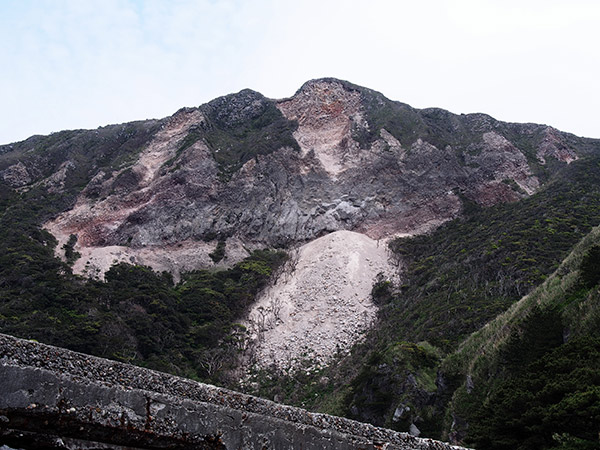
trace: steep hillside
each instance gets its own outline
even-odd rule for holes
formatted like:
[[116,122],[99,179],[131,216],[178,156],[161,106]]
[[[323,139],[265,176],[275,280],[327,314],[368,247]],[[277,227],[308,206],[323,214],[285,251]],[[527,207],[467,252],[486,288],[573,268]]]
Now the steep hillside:
[[[489,445],[482,436],[498,424],[485,421],[511,378],[502,376],[497,385],[489,382],[489,373],[511,373],[497,361],[469,360],[462,349],[483,348],[497,337],[468,337],[546,280],[580,239],[600,222],[600,141],[576,137],[544,125],[504,123],[483,114],[458,115],[436,108],[419,110],[362,87],[330,78],[308,81],[291,98],[274,100],[247,89],[197,107],[181,109],[169,118],[58,133],[0,147],[0,225],[5,235],[0,243],[0,331],[232,386],[241,381],[245,390],[417,434]],[[559,343],[516,361],[535,364],[541,375],[548,368],[537,359],[564,348]],[[569,307],[559,314],[562,324],[577,325],[575,308]],[[586,317],[595,324],[593,303],[575,302],[586,306]],[[563,431],[565,443],[580,435]],[[515,342],[509,354],[523,352]],[[556,324],[555,315],[542,320]],[[580,336],[590,336],[587,324]]]
[[535,449],[557,447],[562,443],[564,448],[596,448],[600,431],[600,294],[598,287],[600,280],[600,228],[594,228],[574,249],[553,274],[543,284],[463,342],[455,353],[448,356],[442,366],[444,371],[465,374],[467,381],[454,394],[451,407],[452,413],[464,427],[469,424],[468,441],[482,448],[510,448]]
[[317,370],[332,362],[334,358],[348,353],[351,348],[374,323],[377,313],[377,306],[372,302],[371,293],[374,280],[378,277],[394,277],[394,267],[389,264],[386,246],[358,233],[347,231],[337,231],[317,239],[299,248],[292,258],[296,258],[293,269],[287,276],[279,278],[275,284],[260,295],[250,311],[247,324],[252,333],[251,345],[254,345],[253,366],[248,369],[272,369],[289,373],[301,368]]
[[[459,413],[454,421],[447,411],[447,405],[455,390],[465,383],[466,371],[444,361],[445,355],[456,350],[462,341],[544,281],[559,265],[575,244],[600,222],[600,165],[597,157],[587,157],[564,167],[536,194],[519,202],[484,208],[472,205],[466,209],[462,218],[449,222],[427,235],[399,239],[391,243],[391,249],[405,264],[399,287],[384,280],[374,286],[373,295],[377,303],[384,306],[379,312],[379,326],[372,331],[364,345],[356,347],[350,355],[312,379],[299,376],[270,384],[270,389],[283,392],[292,401],[304,402],[312,407],[405,431],[415,426],[426,435],[462,440],[465,429]],[[472,398],[467,409],[481,403],[481,398]],[[519,361],[521,350],[513,356]]]
[[458,216],[463,204],[461,196],[484,206],[518,199],[533,193],[559,165],[589,153],[596,144],[543,126],[502,123],[482,114],[458,116],[438,109],[417,110],[385,98],[381,94],[337,80],[325,79],[308,82],[290,99],[275,101],[249,90],[220,98],[198,108],[184,108],[168,119],[124,125],[118,134],[114,126],[95,131],[64,132],[44,138],[38,137],[1,149],[0,174],[9,186],[23,190],[42,184],[57,192],[81,190],[74,205],[45,225],[63,245],[73,233],[77,238],[75,248],[83,257],[75,264],[75,272],[102,275],[113,261],[132,261],[176,273],[210,265],[209,255],[219,239],[228,242],[226,255],[233,263],[243,257],[242,247],[279,246],[309,240],[331,231],[345,229],[361,232],[378,239],[400,233],[418,233]]

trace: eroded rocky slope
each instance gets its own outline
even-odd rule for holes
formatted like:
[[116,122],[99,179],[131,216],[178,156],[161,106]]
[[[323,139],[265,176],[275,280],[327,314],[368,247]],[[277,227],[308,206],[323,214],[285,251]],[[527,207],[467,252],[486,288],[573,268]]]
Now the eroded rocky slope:
[[[327,248],[301,260],[296,288],[280,287],[279,297],[289,299],[284,319],[271,330],[280,337],[260,348],[265,363],[277,362],[290,344],[285,336],[309,334],[313,337],[288,351],[293,355],[308,343],[310,356],[323,361],[334,352],[333,342],[348,348],[373,319],[375,307],[368,300],[368,287],[385,263],[378,255],[375,266],[352,247],[360,238],[372,243],[402,233],[419,234],[458,216],[468,201],[487,206],[517,200],[535,192],[555,169],[588,153],[593,143],[542,125],[501,123],[483,114],[457,115],[435,108],[420,110],[389,100],[377,92],[335,79],[310,80],[291,98],[273,101],[250,89],[223,97],[196,108],[183,108],[167,119],[106,127],[98,130],[62,132],[46,137],[33,137],[21,143],[0,147],[0,178],[4,184],[18,190],[42,189],[61,197],[60,214],[48,218],[45,227],[60,241],[57,250],[62,253],[76,239],[73,251],[80,253],[73,267],[75,272],[101,278],[113,263],[123,261],[169,271],[175,275],[214,264],[217,245],[225,246],[223,266],[240,260],[256,247],[294,247],[334,232],[349,231],[362,234],[336,248],[335,264],[340,270],[324,270],[309,276],[310,266],[327,256]],[[326,321],[338,307],[357,314],[345,317],[349,338],[331,332],[325,340],[319,333],[339,326],[328,321],[309,331],[294,328],[293,313],[305,322],[317,314]],[[334,288],[298,296],[298,289],[328,286],[327,276],[337,278]],[[355,273],[340,267],[350,261],[364,269]],[[308,245],[299,254],[310,253]],[[340,234],[331,234],[332,243]]]
[[[464,198],[486,205],[515,200],[534,192],[540,185],[540,175],[558,161],[571,162],[586,148],[574,137],[545,126],[505,124],[481,114],[457,116],[438,109],[417,110],[389,100],[378,93],[337,80],[325,79],[308,82],[291,98],[274,102],[249,89],[196,108],[185,108],[165,120],[142,125],[152,131],[117,163],[94,160],[80,176],[82,189],[73,206],[47,223],[47,228],[64,244],[71,233],[77,236],[76,248],[82,255],[74,270],[101,275],[113,261],[130,261],[176,272],[212,264],[207,254],[214,249],[218,239],[227,240],[227,256],[230,263],[243,255],[242,246],[280,246],[309,240],[336,230],[355,230],[376,239],[403,232],[421,232],[458,215]],[[71,157],[64,149],[83,144],[70,136],[50,146],[41,138],[19,144],[25,158],[10,160],[15,152],[4,146],[1,176],[10,185],[24,189],[41,183],[60,193],[65,181],[89,162]],[[42,155],[41,146],[57,160],[50,171],[41,168],[41,156],[29,159],[28,154]]]

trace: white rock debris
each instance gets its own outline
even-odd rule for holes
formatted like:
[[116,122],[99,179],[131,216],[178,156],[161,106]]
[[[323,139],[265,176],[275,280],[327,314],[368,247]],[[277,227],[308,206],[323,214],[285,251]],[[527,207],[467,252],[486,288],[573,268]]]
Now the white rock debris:
[[253,334],[255,361],[259,368],[275,368],[284,372],[302,367],[308,369],[326,365],[337,353],[344,354],[360,339],[376,318],[377,308],[371,299],[370,294],[376,277],[379,273],[392,274],[392,268],[388,262],[387,245],[382,241],[373,240],[364,235],[349,231],[338,231],[315,240],[299,248],[296,267],[292,274],[285,274],[257,300],[250,313],[246,324]]

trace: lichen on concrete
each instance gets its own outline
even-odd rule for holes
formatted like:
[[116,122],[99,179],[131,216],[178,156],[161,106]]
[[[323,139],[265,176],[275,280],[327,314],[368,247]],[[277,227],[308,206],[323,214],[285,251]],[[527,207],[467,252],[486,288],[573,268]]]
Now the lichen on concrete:
[[[299,448],[310,449],[459,449],[441,442],[416,438],[409,435],[338,417],[315,413],[162,373],[0,334],[0,436],[7,444],[24,448],[34,448],[42,442],[49,448],[77,448],[76,443],[82,440],[120,446],[144,448],[201,448],[253,449],[266,448],[289,449]],[[73,446],[67,446],[64,442],[74,442]]]

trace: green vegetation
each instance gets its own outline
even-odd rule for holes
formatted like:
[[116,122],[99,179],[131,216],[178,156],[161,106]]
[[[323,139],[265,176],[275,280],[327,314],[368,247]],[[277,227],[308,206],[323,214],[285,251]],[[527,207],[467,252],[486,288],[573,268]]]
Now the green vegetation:
[[573,449],[596,449],[600,443],[600,339],[579,338],[568,342],[544,354],[494,387],[472,415],[468,443],[482,449],[529,449],[533,450],[566,448]]
[[[333,366],[314,372],[300,370],[288,376],[269,373],[258,374],[259,387],[254,393],[281,401],[405,431],[414,422],[425,436],[448,439],[450,434],[463,440],[466,423],[470,429],[466,443],[487,449],[484,435],[502,442],[510,437],[490,431],[502,428],[502,401],[513,401],[540,414],[555,414],[556,420],[567,417],[567,406],[557,406],[545,399],[508,398],[506,393],[525,379],[543,378],[544,364],[550,364],[552,351],[559,356],[567,330],[573,337],[573,349],[600,328],[600,294],[595,286],[600,277],[597,230],[589,231],[600,222],[600,167],[598,159],[591,158],[564,166],[538,194],[516,203],[482,208],[465,200],[464,216],[443,226],[428,235],[394,241],[390,249],[406,263],[402,286],[395,286],[381,276],[372,290],[373,299],[381,306],[380,325],[346,357]],[[549,436],[528,428],[534,446],[543,441],[546,448],[588,448],[590,434],[583,434],[546,417],[531,415],[532,420],[544,420],[546,430],[554,428],[555,432]],[[593,405],[595,387],[590,394],[583,387],[590,379],[584,377],[565,405],[584,399]],[[560,293],[560,297],[545,306],[534,307],[545,290]],[[572,256],[562,263],[574,245],[585,237]],[[565,284],[550,275],[557,270]],[[469,393],[464,382],[468,374],[470,382]],[[450,412],[458,418],[454,429]]]
[[[449,145],[460,151],[474,152],[473,143],[481,140],[482,128],[477,122],[500,124],[490,117],[482,114],[476,115],[457,115],[438,108],[416,109],[406,104],[389,100],[380,93],[360,87],[348,86],[353,87],[361,92],[365,118],[369,124],[369,128],[355,127],[352,131],[353,138],[360,144],[361,148],[368,148],[379,136],[382,127],[393,135],[407,150],[419,138],[432,144],[439,149],[444,149]],[[510,133],[509,127],[505,127],[501,132]]]
[[246,162],[261,155],[269,154],[282,147],[288,147],[299,151],[299,147],[292,134],[297,129],[297,123],[286,119],[272,101],[255,92],[246,90],[239,93],[219,98],[201,107],[207,118],[208,125],[204,135],[204,139],[211,150],[220,170],[220,175],[223,180],[227,180]]
[[[351,389],[348,396],[346,415],[393,429],[407,431],[413,421],[417,421],[420,429],[428,435],[435,432],[436,422],[434,405],[429,401],[436,390],[436,374],[441,355],[438,349],[425,342],[416,343],[404,341],[399,341],[390,344],[382,350],[377,350],[371,353],[367,362],[360,370],[350,385]],[[400,417],[393,418],[396,409],[402,410]]]
[[[529,124],[525,127],[521,124],[500,122],[485,114],[457,114],[438,108],[415,109],[406,104],[390,100],[378,92],[342,81],[346,88],[360,91],[362,99],[363,114],[370,127],[354,126],[352,136],[362,148],[368,148],[376,139],[380,138],[380,130],[383,128],[393,135],[408,151],[419,138],[444,151],[451,148],[464,163],[466,155],[475,156],[481,152],[479,145],[485,132],[495,131],[517,147],[526,157],[534,173],[542,182],[546,182],[563,165],[554,158],[548,158],[543,166],[536,155],[541,146],[547,143],[549,130],[547,126]],[[579,155],[590,156],[597,154],[598,144],[594,140],[579,137],[565,133],[560,133],[562,142],[555,143],[559,148],[566,149],[576,148]],[[510,187],[520,193],[521,188],[512,182]]]
[[[352,135],[364,149],[378,138],[381,127],[393,134],[407,149],[419,137],[444,150],[450,144],[459,157],[478,154],[482,130],[496,129],[525,153],[537,176],[546,183],[541,192],[518,202],[483,209],[457,193],[463,200],[463,216],[426,235],[392,241],[390,249],[402,263],[401,287],[380,276],[372,290],[372,298],[381,308],[378,327],[337,364],[317,371],[305,367],[288,376],[258,372],[255,394],[404,431],[415,423],[426,437],[457,439],[477,448],[557,449],[598,448],[600,413],[600,228],[600,175],[600,157],[588,156],[567,166],[550,158],[542,166],[535,154],[546,135],[545,127],[530,126],[526,131],[483,115],[458,116],[439,109],[416,110],[369,90],[346,84],[362,93],[368,129],[356,126]],[[53,257],[57,241],[39,225],[71,205],[79,192],[100,169],[108,175],[120,170],[112,189],[127,191],[139,181],[128,167],[164,122],[151,121],[86,131],[67,131],[18,143],[9,151],[0,146],[0,171],[20,160],[32,177],[31,190],[18,193],[0,181],[0,331],[81,351],[221,384],[232,384],[227,374],[244,348],[247,331],[237,322],[287,257],[282,252],[259,251],[228,270],[205,270],[184,274],[181,283],[175,286],[169,274],[120,263],[107,272],[105,281],[86,280],[70,273],[77,256],[75,235],[64,245],[65,262]],[[168,165],[177,170],[184,152],[201,139],[209,146],[225,182],[245,163],[284,147],[299,149],[292,135],[298,124],[285,119],[272,101],[248,90],[201,106],[206,122],[190,128]],[[34,184],[62,168],[66,171],[64,190],[58,195]],[[566,134],[567,145],[575,147],[582,156],[598,153],[597,144]],[[225,241],[219,240],[210,257],[216,264],[225,256]],[[514,180],[503,180],[515,190]]]
[[209,256],[214,263],[216,264],[222,260],[224,258],[226,249],[226,241],[222,239],[220,240],[219,240],[215,249],[213,252],[209,253]]
[[[448,406],[452,397],[452,411],[474,427],[473,419],[462,412],[476,410],[489,391],[476,389],[489,377],[501,379],[515,367],[532,363],[562,343],[565,327],[582,336],[599,324],[595,290],[583,289],[579,280],[555,309],[533,311],[520,309],[518,301],[546,280],[556,270],[575,244],[600,222],[600,168],[598,159],[591,158],[566,165],[538,194],[515,203],[482,208],[467,201],[463,217],[448,223],[430,234],[392,242],[391,249],[404,262],[403,285],[393,287],[381,278],[373,288],[374,299],[381,305],[380,326],[369,335],[365,344],[356,347],[352,354],[321,374],[332,380],[335,387],[329,391],[322,389],[308,406],[327,412],[333,412],[406,431],[412,420],[427,437],[446,438],[451,430],[460,440],[463,430],[459,421],[452,431]],[[520,329],[514,332],[512,344],[503,354],[505,359],[474,361],[469,357],[480,353],[477,346],[470,343],[477,335],[482,354],[494,354],[498,343],[488,330],[507,330],[505,323],[532,323],[527,333]],[[438,358],[436,364],[429,358],[413,359],[409,366],[404,358],[394,357],[396,349],[406,350],[426,340]],[[591,250],[584,266],[593,280],[598,275],[596,253]],[[403,405],[410,406],[411,413],[393,422],[394,412]],[[469,373],[476,388],[467,395],[464,382]],[[504,311],[505,321],[481,328]],[[465,339],[475,332],[457,354],[453,353]],[[525,334],[524,342],[516,339]],[[413,388],[406,389],[409,379]],[[482,368],[480,373],[469,368]]]
[[74,247],[77,241],[77,235],[71,234],[67,242],[63,246],[66,261],[71,267],[77,259],[81,256],[78,252],[74,251]]
[[[579,243],[551,277],[541,286],[466,340],[456,352],[447,357],[441,368],[447,373],[469,374],[473,387],[469,392],[463,385],[455,392],[451,407],[454,414],[464,418],[469,424],[468,441],[479,448],[540,448],[598,448],[598,392],[600,380],[598,376],[600,332],[600,293],[598,289],[597,257],[600,228],[596,228]],[[591,276],[597,281],[590,283]]]
[[384,274],[379,273],[376,279],[371,292],[371,296],[375,304],[380,305],[386,305],[392,300],[393,296],[393,285],[391,281],[385,278]]
[[[237,348],[235,340],[240,328],[235,323],[244,313],[258,292],[265,286],[273,271],[285,261],[285,253],[271,251],[256,251],[247,259],[228,270],[214,271],[199,271],[185,274],[181,283],[174,286],[170,274],[158,274],[148,268],[123,264],[115,265],[106,273],[106,281],[85,280],[72,274],[69,265],[54,257],[56,241],[52,235],[39,228],[39,221],[54,211],[61,202],[60,198],[39,190],[12,197],[0,211],[0,228],[4,231],[0,245],[0,331],[6,333],[68,348],[78,351],[128,362],[195,378],[220,381],[225,368],[235,360]],[[72,237],[65,247],[68,261],[77,256],[73,251],[74,241]],[[225,343],[215,352],[216,344],[224,339]]]
[[391,102],[380,94],[368,91],[369,95],[363,94],[363,102],[367,120],[370,128],[358,127],[353,128],[352,133],[352,137],[360,144],[361,148],[368,148],[372,142],[379,138],[379,133],[381,128],[385,129],[398,139],[402,145],[408,147],[416,141],[417,136],[421,135],[425,128],[424,124],[415,110],[409,106],[398,102]]
[[408,239],[399,239],[391,243],[391,250],[409,263],[404,275],[406,281],[399,294],[389,305],[385,313],[393,318],[389,322],[394,329],[407,330],[405,338],[428,341],[446,351],[454,348],[456,344],[489,321],[546,279],[566,256],[572,247],[594,226],[600,223],[600,169],[598,159],[574,162],[561,172],[541,192],[519,202],[487,208],[468,205],[464,217],[444,225],[431,234]]
[[162,121],[151,120],[118,125],[113,125],[93,130],[83,130],[63,131],[46,136],[34,136],[24,141],[11,145],[11,151],[4,153],[0,146],[0,170],[18,162],[22,162],[34,179],[41,180],[57,172],[68,160],[64,187],[65,195],[69,196],[81,190],[101,168],[107,173],[122,168],[133,161],[135,157],[149,142],[162,125]]
[[586,252],[581,263],[581,275],[580,275],[583,286],[588,289],[596,285],[600,282],[600,245],[594,245]]
[[[202,271],[185,274],[181,284],[174,286],[169,274],[155,274],[149,268],[119,264],[106,273],[106,282],[85,280],[71,274],[70,267],[79,256],[73,249],[77,239],[73,235],[64,246],[66,263],[54,257],[56,239],[39,226],[59,212],[69,208],[80,191],[101,168],[107,173],[123,168],[112,189],[127,189],[139,181],[127,166],[162,126],[163,121],[148,121],[106,127],[95,130],[67,131],[45,136],[36,136],[11,146],[9,151],[0,150],[0,170],[21,161],[36,181],[55,173],[67,160],[65,183],[60,194],[50,193],[41,185],[19,194],[0,181],[0,228],[4,231],[0,244],[0,331],[92,354],[135,363],[191,377],[219,381],[228,364],[232,364],[244,333],[235,323],[286,256],[282,252],[256,251],[246,260],[230,269],[222,271]],[[178,156],[203,137],[224,150],[222,163],[232,170],[258,154],[268,153],[283,145],[291,145],[294,124],[285,120],[271,102],[263,98],[259,111],[236,122],[210,113],[208,130],[193,126],[178,147]],[[224,257],[225,243],[220,241],[211,256],[216,263]],[[253,149],[255,141],[268,143]],[[231,114],[235,115],[237,106],[233,104]]]
[[181,160],[178,164],[174,165],[175,162],[179,160],[184,151],[193,145],[202,138],[203,134],[202,127],[198,125],[192,125],[189,129],[187,134],[184,138],[179,144],[176,152],[174,156],[165,162],[163,166],[168,167],[170,171],[177,170],[181,168]]

